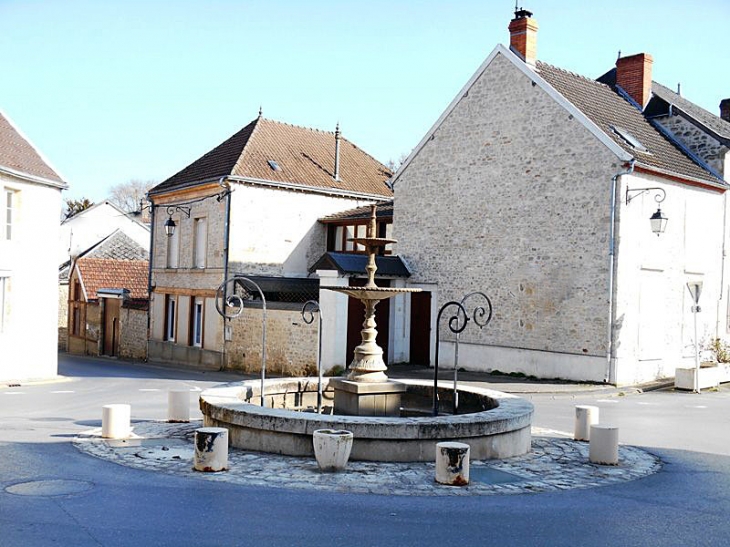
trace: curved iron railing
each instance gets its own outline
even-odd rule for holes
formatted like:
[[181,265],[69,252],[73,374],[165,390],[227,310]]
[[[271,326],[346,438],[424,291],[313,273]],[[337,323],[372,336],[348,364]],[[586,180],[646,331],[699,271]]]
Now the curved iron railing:
[[318,313],[319,318],[318,339],[317,355],[316,359],[317,365],[318,382],[317,401],[317,413],[322,414],[322,403],[323,399],[322,388],[321,350],[322,344],[322,313],[318,301],[314,300],[309,300],[302,306],[301,315],[304,322],[309,325],[314,321],[314,314]]

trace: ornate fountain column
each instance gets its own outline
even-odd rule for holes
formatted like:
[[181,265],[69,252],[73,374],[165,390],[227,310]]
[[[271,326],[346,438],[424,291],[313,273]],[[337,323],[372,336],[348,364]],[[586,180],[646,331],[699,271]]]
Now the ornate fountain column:
[[368,283],[363,287],[325,287],[330,290],[343,293],[360,300],[365,305],[365,318],[361,332],[362,342],[355,348],[353,360],[349,366],[349,374],[346,379],[334,379],[329,382],[335,392],[335,413],[365,416],[400,416],[401,395],[405,390],[405,385],[388,379],[385,373],[387,367],[383,359],[383,350],[376,343],[377,331],[375,319],[375,310],[378,302],[404,292],[418,292],[422,289],[377,287],[374,279],[377,269],[375,257],[377,250],[396,240],[377,237],[376,205],[372,205],[370,221],[365,238],[351,238],[353,242],[364,246],[368,255],[366,270],[368,274]]

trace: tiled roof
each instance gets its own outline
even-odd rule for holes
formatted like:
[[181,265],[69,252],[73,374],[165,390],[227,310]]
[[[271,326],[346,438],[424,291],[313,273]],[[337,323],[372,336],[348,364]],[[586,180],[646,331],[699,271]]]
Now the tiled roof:
[[148,260],[120,260],[84,257],[79,259],[76,263],[88,300],[94,300],[98,298],[97,291],[104,288],[111,289],[129,289],[131,299],[141,299],[148,298],[147,288],[148,276]]
[[61,178],[44,160],[39,153],[5,116],[0,111],[0,166],[30,175],[61,183],[63,183]]
[[[326,223],[333,222],[351,221],[369,219],[371,215],[371,210],[369,205],[364,206],[329,215],[320,219],[320,222]],[[393,215],[393,200],[388,201],[377,204],[376,215],[376,219],[392,219]]]
[[[599,82],[538,61],[536,65],[539,75],[583,113],[624,150],[635,157],[637,164],[650,168],[654,167],[681,176],[686,176],[718,184],[719,179],[696,163],[675,144],[657,130],[638,109],[607,85]],[[648,152],[643,152],[633,147],[613,130],[612,126],[626,130],[646,148]]]
[[[340,181],[334,181],[335,134],[274,121],[259,117],[234,135],[182,170],[152,189],[151,195],[192,185],[201,181],[231,176],[350,192],[380,195],[388,197],[393,194],[385,183],[392,174],[385,166],[344,138],[340,139]],[[276,170],[270,165],[271,160],[281,169]]]
[[712,131],[727,142],[730,141],[730,122],[726,121],[686,99],[663,85],[656,82],[652,82],[652,92],[656,96],[684,112],[701,123],[707,128]]

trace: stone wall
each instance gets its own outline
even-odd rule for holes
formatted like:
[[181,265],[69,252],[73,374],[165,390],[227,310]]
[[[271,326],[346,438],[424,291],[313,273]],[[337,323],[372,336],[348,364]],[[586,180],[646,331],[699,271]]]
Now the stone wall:
[[68,335],[68,302],[69,288],[68,281],[64,283],[59,283],[58,292],[58,304],[59,308],[58,315],[58,349],[61,351],[67,351]]
[[122,307],[120,311],[120,326],[119,357],[130,359],[145,360],[147,357],[147,322],[148,312],[144,309],[139,309]]
[[[290,376],[307,376],[316,375],[317,367],[316,359],[318,342],[317,334],[318,322],[314,321],[310,326],[303,322],[300,311],[278,310],[267,310],[267,345],[267,373],[272,374]],[[241,316],[231,321],[232,339],[226,346],[227,368],[241,370],[249,373],[260,372],[262,347],[262,311],[258,309],[245,309]]]
[[487,329],[468,328],[461,336],[465,343],[531,351],[540,358],[530,369],[524,359],[505,362],[490,362],[477,354],[472,362],[460,361],[460,366],[481,370],[516,370],[541,376],[540,359],[560,360],[561,355],[574,356],[566,370],[550,366],[550,376],[598,378],[607,347],[609,222],[611,178],[621,167],[616,157],[558,103],[502,55],[497,54],[485,71],[459,101],[396,182],[394,228],[399,252],[414,271],[409,283],[435,283],[437,307],[450,300],[460,300],[468,291],[481,290],[490,296],[495,308],[492,322]]
[[728,151],[727,147],[723,145],[705,131],[691,123],[681,116],[676,115],[656,118],[657,121],[695,154],[701,158],[711,167],[721,175],[725,174],[726,155]]

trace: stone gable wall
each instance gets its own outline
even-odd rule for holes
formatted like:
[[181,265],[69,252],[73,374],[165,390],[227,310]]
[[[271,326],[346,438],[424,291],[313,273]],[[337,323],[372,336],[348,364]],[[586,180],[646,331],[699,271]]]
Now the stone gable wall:
[[[437,307],[450,300],[460,300],[468,291],[480,290],[491,296],[495,316],[487,329],[469,328],[461,335],[465,343],[531,350],[582,357],[606,358],[608,318],[608,263],[611,178],[621,167],[616,157],[565,110],[500,54],[467,92],[395,184],[394,236],[399,240],[397,251],[414,271],[409,283],[437,283]],[[460,366],[476,369],[520,370],[540,375],[540,370],[529,370],[519,362],[493,363],[460,361]],[[543,371],[545,375],[568,375]],[[597,370],[583,376],[599,375]]]
[[725,170],[725,158],[728,148],[715,139],[700,128],[680,116],[669,116],[655,119],[659,123],[695,154],[701,158],[711,167],[716,170],[719,174],[723,175]]

